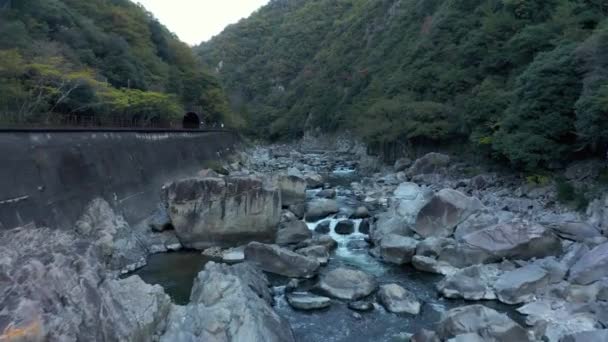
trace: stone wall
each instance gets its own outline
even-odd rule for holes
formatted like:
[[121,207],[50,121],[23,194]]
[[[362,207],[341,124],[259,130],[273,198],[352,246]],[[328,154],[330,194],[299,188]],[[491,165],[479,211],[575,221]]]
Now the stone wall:
[[131,224],[148,216],[155,208],[159,201],[160,188],[165,183],[180,177],[189,176],[207,165],[229,155],[239,140],[238,134],[226,131],[204,132],[168,132],[156,131],[142,132],[82,130],[53,132],[37,131],[14,131],[0,132],[0,229],[8,229],[34,222],[37,226],[68,227],[72,225],[92,199],[99,197],[104,198],[123,214]]

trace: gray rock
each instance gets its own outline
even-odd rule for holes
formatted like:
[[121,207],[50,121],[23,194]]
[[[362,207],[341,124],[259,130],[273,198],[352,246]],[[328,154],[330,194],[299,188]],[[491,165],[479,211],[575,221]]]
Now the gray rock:
[[587,209],[586,213],[589,218],[589,223],[594,226],[598,228],[604,235],[608,235],[608,195],[604,195],[603,197],[595,200],[590,203]]
[[569,281],[577,284],[586,285],[608,276],[608,243],[605,243],[596,247],[587,253],[583,255],[581,259],[576,262],[570,269]]
[[363,219],[359,225],[358,229],[359,233],[363,234],[367,234],[366,235],[370,233],[370,228],[371,224],[370,223],[370,219]]
[[307,204],[307,211],[305,216],[306,222],[315,222],[320,220],[328,216],[339,212],[339,208],[337,203],[335,200],[325,199],[317,199]]
[[408,158],[401,158],[397,160],[396,161],[394,165],[394,171],[397,172],[404,171],[409,168],[412,164],[412,160]]
[[201,341],[218,342],[222,341],[259,342],[274,341],[272,342],[295,341],[293,334],[287,321],[277,314],[270,305],[272,299],[266,277],[258,270],[246,263],[230,266],[210,262],[206,265],[204,270],[200,272],[195,280],[190,298],[191,302],[186,306],[174,306],[169,317],[167,329],[160,342],[187,341]]
[[418,243],[416,250],[416,255],[428,257],[438,257],[441,253],[446,247],[451,245],[455,245],[457,243],[453,239],[433,237],[430,237]]
[[538,290],[547,286],[549,282],[549,275],[542,267],[535,265],[529,265],[515,270],[506,272],[498,278],[494,286],[499,300],[504,303],[509,304],[518,304],[526,302],[533,298],[533,297]]
[[306,181],[307,185],[308,188],[313,189],[322,187],[324,183],[323,178],[322,176],[317,173],[307,173],[303,176]]
[[398,264],[398,265],[410,263],[416,252],[416,248],[418,241],[412,238],[393,234],[384,237],[380,242],[379,249],[382,260],[391,263]]
[[409,168],[408,173],[411,177],[412,176],[423,174],[430,174],[439,172],[444,169],[449,165],[450,161],[450,157],[446,155],[438,153],[429,153],[421,158],[417,159],[411,167]]
[[412,264],[415,269],[425,272],[436,274],[446,275],[451,275],[457,272],[458,269],[443,261],[439,261],[433,258],[419,255],[417,255],[412,258]]
[[370,214],[368,209],[364,206],[359,206],[351,216],[351,219],[364,219],[370,217]]
[[411,336],[410,341],[413,342],[441,342],[441,340],[438,336],[436,332],[427,330],[423,329]]
[[530,341],[526,331],[522,327],[507,316],[499,313],[494,310],[481,305],[471,305],[450,310],[444,314],[438,325],[438,334],[440,338],[445,339],[453,338],[459,335],[471,333],[476,333],[485,340],[494,341]]
[[101,340],[141,342],[155,340],[164,328],[164,323],[172,303],[161,287],[146,284],[137,276],[119,280],[107,272],[100,245],[86,240],[68,231],[39,228],[17,228],[0,233],[0,323],[1,338],[13,341],[97,341]]
[[414,224],[417,214],[428,201],[432,195],[432,193],[429,189],[423,188],[416,184],[406,182],[399,185],[395,191],[390,203],[392,211],[392,215],[398,216],[400,219],[404,220],[406,224]]
[[151,229],[156,232],[162,232],[166,230],[170,230],[174,228],[172,224],[171,219],[164,205],[159,205],[157,209],[149,219],[148,224]]
[[497,298],[494,289],[494,284],[504,271],[504,268],[508,268],[508,265],[500,265],[494,264],[492,265],[475,265],[458,271],[453,274],[446,277],[438,283],[437,287],[439,292],[444,296],[448,298],[462,298],[468,300],[493,300]]
[[370,237],[374,244],[379,244],[383,237],[388,235],[393,234],[404,236],[413,236],[414,234],[410,227],[411,227],[404,219],[393,215],[389,213],[384,213],[379,215],[376,223],[372,227],[370,231]]
[[482,338],[482,337],[475,333],[467,333],[469,334],[464,334],[455,336],[455,337],[448,340],[446,341],[449,342],[484,342],[488,341]]
[[223,251],[222,256],[222,260],[224,263],[233,264],[242,262],[245,260],[244,251],[245,246],[241,246],[241,247],[229,249],[225,251]]
[[80,219],[75,223],[77,233],[87,240],[92,241],[101,251],[103,260],[110,269],[123,272],[130,271],[142,266],[146,264],[146,258],[148,253],[146,247],[142,242],[142,237],[132,228],[128,224],[122,216],[116,214],[106,201],[98,198],[92,201],[88,205]]
[[289,205],[288,209],[294,214],[297,219],[303,219],[306,211],[306,203],[302,202],[304,203],[300,203]]
[[320,234],[329,234],[331,230],[331,221],[327,220],[319,223],[315,226],[315,232],[319,233]]
[[188,248],[203,249],[213,246],[220,245],[226,247],[236,246],[253,240],[260,241],[274,241],[281,214],[281,196],[279,191],[259,178],[253,177],[227,177],[223,178],[193,178],[177,181],[164,188],[168,204],[168,209],[177,235],[183,245]]
[[286,295],[287,301],[294,309],[310,311],[308,310],[315,310],[327,308],[331,305],[331,299],[327,297],[319,296],[308,293],[298,292],[294,292]]
[[276,243],[279,245],[285,245],[296,244],[301,242],[312,237],[312,233],[306,224],[302,221],[296,220],[298,221],[292,221],[281,224],[277,233]]
[[355,311],[364,312],[368,312],[374,310],[374,305],[372,302],[366,301],[354,301],[348,303],[348,308]]
[[251,242],[244,249],[245,260],[254,264],[264,271],[281,275],[288,277],[301,278],[311,278],[315,276],[320,265],[318,261],[275,245],[271,245],[255,242]]
[[281,194],[282,207],[289,207],[289,206],[305,202],[306,198],[306,190],[307,184],[306,180],[298,176],[294,175],[279,175],[278,178],[278,186],[280,190]]
[[329,296],[345,300],[356,300],[367,296],[374,292],[377,288],[377,283],[373,277],[361,271],[344,268],[339,268],[332,270],[321,276],[321,279],[318,285],[318,288]]
[[590,251],[590,249],[587,245],[580,243],[574,243],[568,247],[565,254],[561,258],[560,262],[564,264],[569,268],[571,267],[584,255]]
[[318,246],[318,245],[327,247],[327,249],[331,251],[332,250],[336,249],[338,244],[337,243],[333,238],[327,235],[323,235],[319,236],[315,236],[312,238],[304,241],[296,246],[297,249],[313,246]]
[[378,293],[379,302],[385,307],[387,311],[394,313],[406,313],[416,315],[420,313],[421,305],[415,295],[411,292],[396,284],[388,284],[380,286]]
[[316,260],[322,265],[326,265],[329,260],[329,246],[317,245],[315,246],[311,246],[295,250],[297,251],[295,252]]
[[608,341],[608,328],[603,330],[597,330],[581,332],[573,334],[568,335],[562,338],[559,342],[603,342]]
[[334,232],[337,234],[344,235],[348,235],[354,233],[355,229],[355,223],[352,221],[348,220],[345,220],[338,222],[334,228]]
[[448,237],[452,235],[456,226],[476,211],[480,210],[483,206],[479,200],[475,198],[467,196],[455,190],[449,189],[443,189],[433,196],[433,198],[418,212],[413,230],[420,235],[424,237],[436,236],[437,237]]
[[464,244],[487,253],[491,256],[487,260],[496,261],[503,258],[507,258],[527,260],[533,258],[540,258],[560,254],[562,249],[560,240],[548,229],[540,225],[521,222],[513,222],[496,225],[468,234],[462,238]]
[[488,227],[496,224],[501,223],[507,222],[513,219],[514,215],[512,213],[501,211],[503,212],[499,212],[482,211],[475,213],[470,216],[458,225],[454,233],[454,237],[461,242],[463,236],[468,234]]
[[319,191],[316,196],[320,198],[331,199],[335,199],[337,194],[335,189],[326,189]]
[[547,272],[549,279],[548,278],[549,284],[555,284],[559,283],[563,281],[570,267],[564,263],[559,261],[554,257],[548,257],[546,258],[536,260],[533,264],[538,266],[542,268]]
[[601,232],[597,229],[591,225],[584,222],[565,222],[561,223],[555,223],[548,226],[555,231],[557,235],[565,239],[577,241],[584,241],[588,239],[596,238],[601,236]]

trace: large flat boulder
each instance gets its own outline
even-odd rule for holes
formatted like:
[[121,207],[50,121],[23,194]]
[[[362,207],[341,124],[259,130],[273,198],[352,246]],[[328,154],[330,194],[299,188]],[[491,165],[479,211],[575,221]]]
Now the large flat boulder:
[[501,275],[494,285],[498,298],[502,302],[508,304],[519,304],[529,301],[539,289],[546,287],[549,283],[550,278],[548,272],[538,265],[531,264],[505,273]]
[[378,215],[377,223],[371,225],[370,233],[370,237],[373,242],[378,245],[382,239],[386,236],[393,234],[404,236],[413,236],[414,232],[412,231],[411,226],[405,219],[399,216],[394,215],[389,212]]
[[450,339],[460,335],[472,333],[476,334],[488,341],[530,341],[528,336],[526,330],[506,315],[500,313],[482,305],[471,305],[450,310],[445,313],[438,325],[438,335],[444,340]]
[[316,275],[317,271],[321,264],[315,259],[296,253],[284,248],[274,245],[265,244],[257,242],[251,242],[244,249],[245,260],[254,264],[264,271],[288,277],[301,278],[310,278]]
[[496,225],[468,234],[462,238],[463,243],[472,248],[477,249],[489,254],[488,260],[491,262],[506,258],[527,260],[533,258],[539,258],[550,256],[559,255],[562,249],[560,239],[550,230],[538,224],[522,222],[510,222]]
[[570,269],[569,280],[575,284],[586,285],[594,282],[608,276],[608,243],[604,243],[594,248],[582,256]]
[[387,311],[394,313],[406,313],[414,315],[420,314],[421,304],[413,293],[396,284],[388,284],[380,286],[378,293],[379,302],[385,307]]
[[431,200],[422,207],[417,215],[413,230],[420,235],[424,237],[429,237],[433,236],[440,237],[448,237],[453,235],[455,227],[476,211],[481,209],[483,206],[479,199],[473,197],[469,197],[456,190],[450,189],[443,189],[434,195]]
[[378,248],[379,248],[380,255],[383,261],[400,265],[410,263],[416,252],[418,241],[412,238],[393,234],[391,234],[386,236],[382,239]]
[[376,290],[378,286],[374,277],[362,271],[344,268],[338,268],[328,272],[322,276],[318,285],[319,290],[320,290],[332,297],[345,300],[356,300],[368,296]]
[[163,187],[169,213],[177,235],[182,244],[187,248],[202,249],[215,246],[230,247],[237,246],[252,241],[274,241],[281,214],[281,196],[279,190],[261,179],[253,176],[245,177],[201,178],[190,178],[174,182],[167,186]]
[[206,265],[204,270],[200,272],[194,282],[190,298],[190,303],[186,306],[174,306],[169,316],[166,332],[159,341],[163,342],[184,341],[203,341],[216,342],[224,341],[247,342],[289,342],[295,339],[288,322],[274,311],[271,306],[272,297],[268,288],[269,284],[264,274],[251,265],[246,263],[233,266],[218,264],[211,262]]

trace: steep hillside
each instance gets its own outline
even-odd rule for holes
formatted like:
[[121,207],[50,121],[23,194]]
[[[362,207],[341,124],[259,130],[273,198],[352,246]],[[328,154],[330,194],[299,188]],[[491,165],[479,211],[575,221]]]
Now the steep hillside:
[[165,123],[176,120],[183,115],[184,110],[201,108],[210,119],[238,125],[238,120],[228,110],[227,102],[217,81],[202,69],[190,48],[178,39],[141,7],[127,0],[0,0],[0,123],[21,124],[61,123],[67,120],[82,120],[93,117],[100,124],[111,124],[118,120]]
[[215,70],[229,94],[233,107],[243,112],[253,133],[278,138],[300,136],[306,129],[321,128],[327,130],[353,128],[370,142],[383,143],[396,141],[425,142],[443,142],[464,139],[481,152],[508,159],[515,165],[531,168],[551,166],[573,154],[603,153],[608,143],[608,4],[601,0],[560,0],[538,1],[516,0],[274,0],[249,18],[226,29],[223,33],[197,49],[204,63]]

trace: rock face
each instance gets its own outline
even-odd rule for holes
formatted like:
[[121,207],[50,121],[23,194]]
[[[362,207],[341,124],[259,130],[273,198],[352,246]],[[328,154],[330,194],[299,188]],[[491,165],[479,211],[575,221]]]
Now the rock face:
[[381,240],[379,248],[381,259],[387,262],[401,265],[402,264],[406,264],[411,262],[412,258],[415,254],[418,241],[409,237],[405,237],[398,235],[392,234],[386,236]]
[[436,194],[417,214],[416,222],[413,228],[418,234],[424,237],[436,236],[437,237],[448,237],[452,235],[457,225],[463,221],[470,215],[484,206],[481,203],[478,199],[466,196],[458,191],[450,189],[443,189]]
[[312,237],[312,233],[304,222],[298,220],[296,221],[292,221],[281,224],[277,233],[276,243],[279,245],[283,245],[296,244],[301,242],[307,239]]
[[414,315],[420,314],[421,304],[413,293],[396,284],[381,285],[378,292],[378,298],[381,304],[385,307],[387,311],[394,313],[408,313]]
[[495,225],[469,234],[462,238],[463,242],[470,247],[480,250],[488,254],[488,259],[499,260],[503,258],[507,258],[527,260],[535,257],[540,258],[547,256],[559,255],[561,251],[561,241],[550,230],[540,225],[521,222],[514,222]]
[[281,213],[281,198],[279,190],[264,183],[261,179],[254,177],[226,177],[224,178],[193,178],[181,180],[164,187],[169,212],[178,237],[185,247],[197,249],[203,249],[217,245],[228,247],[246,243],[253,240],[266,241],[274,241]]
[[131,228],[122,216],[117,215],[106,201],[102,199],[95,199],[88,205],[80,219],[76,223],[76,231],[86,240],[91,241],[100,248],[103,260],[110,269],[118,271],[127,270],[132,270],[138,267],[145,265],[147,253],[146,247],[142,242],[136,231]]
[[499,313],[494,310],[481,305],[474,305],[452,309],[444,314],[439,324],[438,335],[444,340],[450,339],[459,335],[474,333],[488,341],[530,341],[525,330],[522,327],[507,316]]
[[91,243],[69,232],[42,228],[19,228],[0,233],[0,333],[15,338],[8,340],[31,341],[150,341],[156,339],[162,330],[171,304],[170,300],[161,287],[148,285],[136,276],[120,280],[107,276],[100,245]]
[[326,199],[318,199],[307,204],[307,209],[305,218],[307,222],[315,222],[324,218],[339,211],[338,203],[334,200]]
[[264,244],[256,242],[250,242],[244,250],[245,260],[254,264],[264,271],[281,275],[288,277],[301,278],[310,278],[314,276],[320,266],[319,262],[316,260],[280,247],[273,245]]
[[526,266],[509,272],[505,272],[497,281],[494,286],[498,297],[501,302],[509,304],[517,304],[525,302],[532,298],[538,289],[543,288],[549,284],[549,275],[542,267],[535,265],[528,265]]
[[570,269],[570,273],[569,280],[574,283],[584,285],[592,283],[604,277],[608,276],[608,243],[604,243],[596,247],[582,256]]
[[440,171],[449,165],[450,161],[450,157],[446,155],[438,153],[429,153],[421,158],[417,159],[412,166],[408,169],[408,174],[412,176],[423,174],[427,174],[436,173]]
[[293,175],[280,175],[278,178],[278,184],[281,194],[282,203],[283,207],[287,207],[291,205],[295,205],[304,202],[306,199],[306,190],[307,184],[306,180],[297,176]]
[[204,270],[200,272],[195,280],[190,298],[191,303],[186,306],[174,306],[169,316],[167,331],[161,338],[161,342],[186,341],[201,341],[218,342],[222,341],[255,342],[275,341],[273,342],[296,341],[287,322],[274,311],[270,305],[272,299],[268,286],[268,281],[262,273],[247,263],[230,266],[210,262],[206,265]]
[[376,290],[378,285],[373,277],[361,271],[343,268],[339,268],[330,271],[323,275],[318,285],[319,289],[332,297],[345,300],[356,300],[367,296]]

